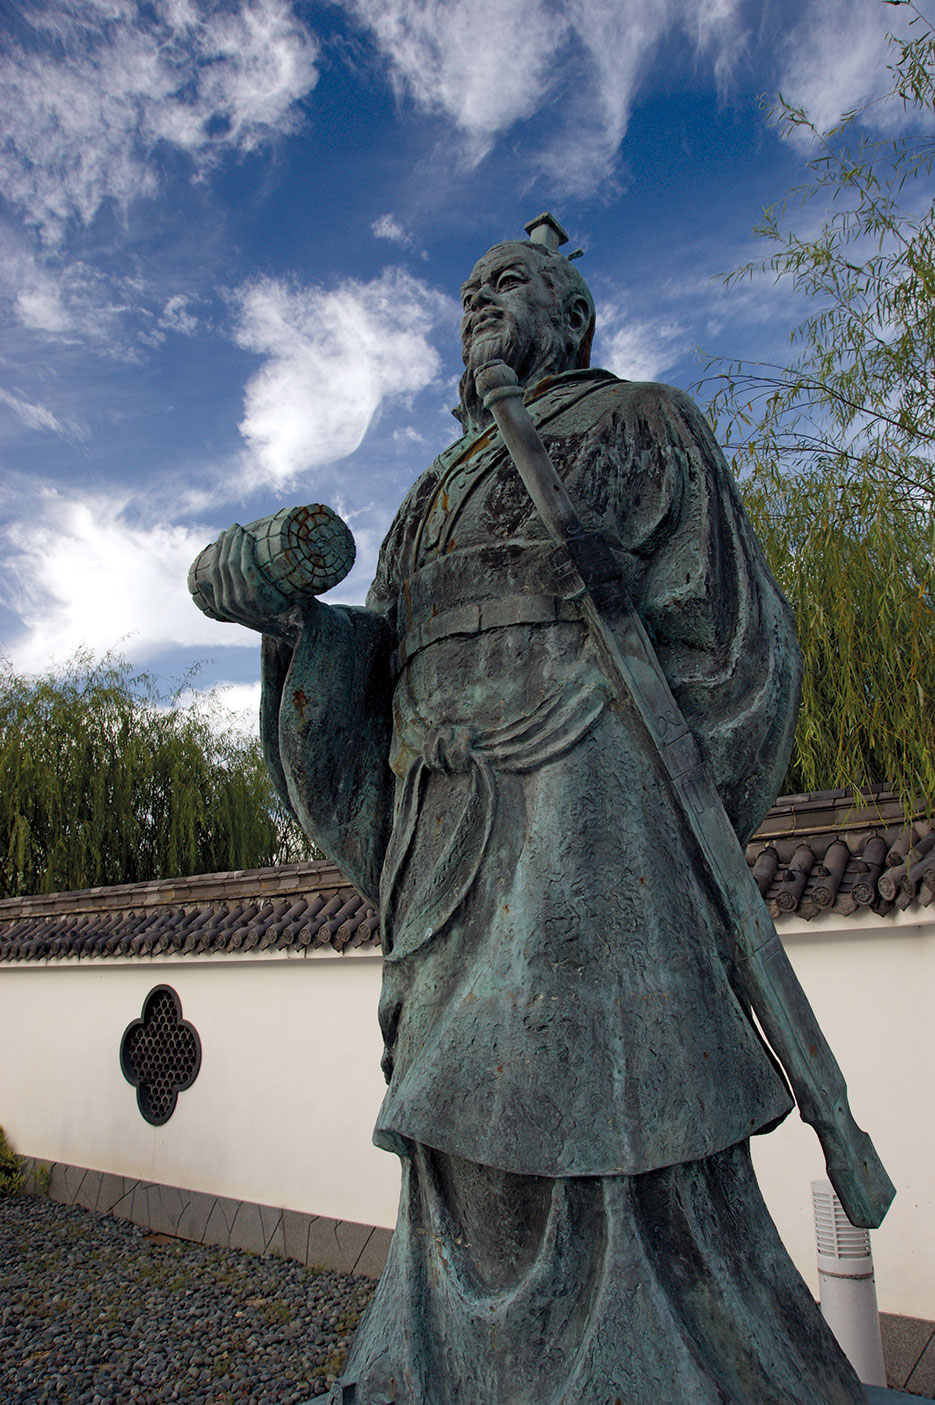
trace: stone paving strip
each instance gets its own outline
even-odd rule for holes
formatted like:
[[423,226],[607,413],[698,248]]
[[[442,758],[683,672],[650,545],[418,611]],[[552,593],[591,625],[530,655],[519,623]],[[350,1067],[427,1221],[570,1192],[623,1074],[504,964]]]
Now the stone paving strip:
[[38,1197],[0,1197],[0,1400],[6,1405],[128,1405],[185,1401],[208,1405],[291,1405],[326,1393],[341,1365],[354,1327],[374,1288],[373,1280],[306,1268],[294,1262],[205,1246],[142,1230],[131,1223]]

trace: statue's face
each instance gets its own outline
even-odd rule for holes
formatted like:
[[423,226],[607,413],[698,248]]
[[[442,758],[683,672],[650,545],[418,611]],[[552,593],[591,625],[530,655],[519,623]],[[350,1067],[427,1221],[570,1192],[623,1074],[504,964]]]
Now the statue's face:
[[523,368],[536,363],[536,349],[549,345],[552,327],[561,314],[554,291],[542,275],[542,256],[519,244],[506,244],[493,248],[479,260],[462,289],[463,314],[461,324],[463,358],[466,366],[476,368],[493,359],[501,358],[522,377]]

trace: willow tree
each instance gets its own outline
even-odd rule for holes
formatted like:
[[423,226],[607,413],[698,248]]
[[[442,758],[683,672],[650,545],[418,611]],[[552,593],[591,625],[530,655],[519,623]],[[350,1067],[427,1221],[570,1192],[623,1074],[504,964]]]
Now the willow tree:
[[[744,498],[776,575],[794,607],[805,661],[805,688],[786,791],[892,783],[908,803],[935,804],[935,749],[931,740],[935,707],[935,204],[932,197],[935,101],[935,33],[911,2],[909,39],[890,38],[892,86],[884,101],[901,104],[919,136],[871,137],[875,104],[846,113],[830,131],[820,131],[804,110],[781,101],[771,114],[781,131],[808,139],[808,179],[791,200],[767,210],[756,231],[768,252],[727,277],[728,284],[763,274],[788,283],[806,299],[807,314],[791,335],[792,355],[786,366],[744,361],[712,363],[703,385],[714,389],[710,412],[733,459]],[[803,236],[795,227],[803,206],[811,228],[818,206],[820,229]]]
[[39,677],[19,677],[8,664],[0,665],[0,896],[14,896],[266,865],[311,855],[312,848],[276,798],[256,738],[222,725],[202,707],[164,699],[146,674],[133,675],[125,662],[79,655],[64,670]]

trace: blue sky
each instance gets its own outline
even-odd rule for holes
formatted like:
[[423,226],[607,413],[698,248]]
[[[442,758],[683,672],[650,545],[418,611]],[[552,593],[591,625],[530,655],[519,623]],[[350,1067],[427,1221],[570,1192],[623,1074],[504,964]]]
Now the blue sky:
[[[798,311],[792,293],[764,278],[728,291],[716,277],[757,253],[751,230],[762,210],[802,179],[807,152],[772,129],[758,99],[781,91],[824,123],[887,87],[885,37],[906,15],[879,0],[354,0],[329,5],[285,0],[7,0],[0,26],[0,317],[0,649],[19,670],[41,671],[85,645],[98,652],[114,648],[170,683],[198,661],[200,684],[227,683],[233,708],[256,705],[258,642],[247,630],[208,621],[191,605],[184,580],[190,559],[224,527],[297,502],[326,501],[347,518],[358,541],[358,565],[332,598],[362,601],[382,536],[407,486],[457,431],[458,286],[482,251],[549,207],[568,229],[599,308],[593,361],[629,378],[658,378],[688,387],[700,377],[699,353],[781,358]],[[900,114],[883,106],[878,120],[891,130]]]

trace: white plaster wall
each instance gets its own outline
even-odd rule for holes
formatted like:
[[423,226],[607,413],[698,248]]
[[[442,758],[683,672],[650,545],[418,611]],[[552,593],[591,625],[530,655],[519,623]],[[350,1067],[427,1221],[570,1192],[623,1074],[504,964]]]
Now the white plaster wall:
[[[0,1120],[18,1149],[29,1154],[214,1193],[388,1227],[395,1223],[399,1164],[369,1141],[383,1090],[376,1013],[380,979],[379,957],[354,955],[299,958],[268,954],[203,958],[0,965],[0,1022],[5,1052],[0,1064]],[[784,921],[781,930],[789,955],[847,1078],[857,1121],[870,1132],[899,1192],[884,1226],[872,1235],[880,1307],[887,1311],[935,1319],[935,1217],[933,1204],[935,1048],[935,915],[912,915]],[[165,1127],[145,1124],[118,1066],[119,1039],[153,985],[172,984],[202,1040],[203,1062],[198,1078]],[[809,1181],[825,1173],[816,1137],[793,1113],[775,1134],[754,1139],[754,1159],[767,1204],[800,1271],[818,1292]]]
[[[935,1087],[935,915],[929,910],[882,919],[868,912],[847,920],[833,914],[813,921],[783,921],[779,928],[788,954],[847,1080],[852,1110],[859,1124],[869,1132],[898,1192],[883,1225],[871,1234],[879,1306],[885,1311],[933,1319],[935,1314],[935,1129],[932,1106]],[[754,1161],[765,1199],[793,1260],[817,1296],[818,1286],[810,1182],[827,1176],[816,1136],[794,1112],[774,1134],[753,1139]]]
[[[5,1053],[0,1065],[0,1119],[16,1149],[31,1155],[246,1200],[389,1227],[395,1223],[399,1182],[398,1159],[374,1148],[369,1139],[385,1086],[378,1066],[382,1049],[376,1018],[380,979],[380,958],[356,955],[306,958],[222,956],[204,960],[151,959],[11,964],[0,967],[0,1023]],[[135,1092],[119,1070],[119,1045],[126,1026],[139,1015],[147,993],[160,982],[172,985],[202,1041],[202,1066],[193,1087],[180,1094],[175,1112],[163,1127],[151,1127],[139,1114]]]

